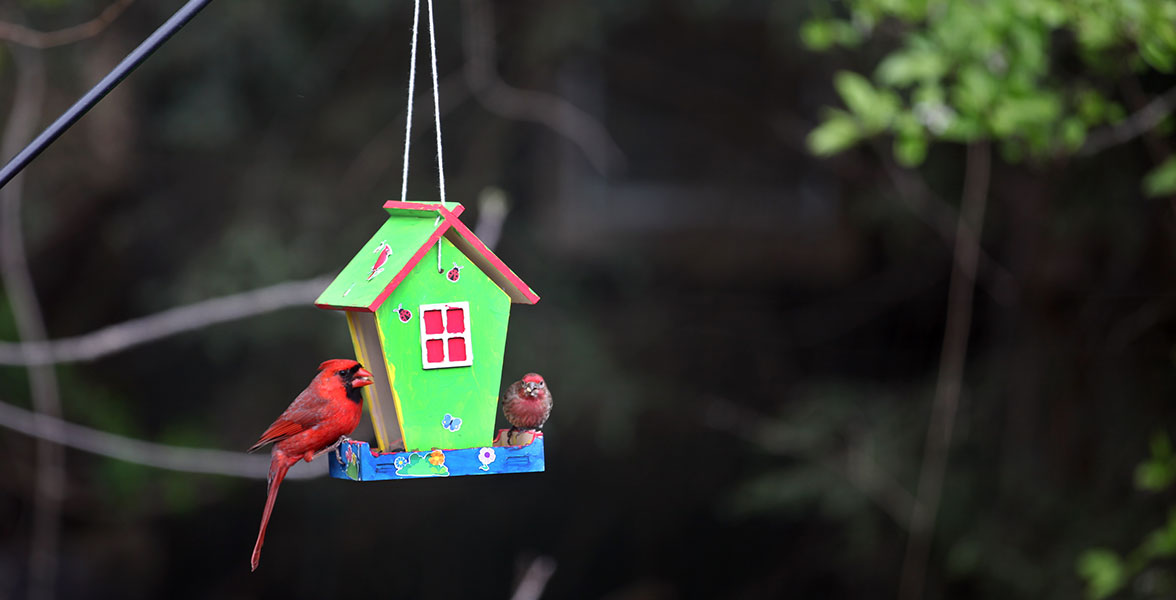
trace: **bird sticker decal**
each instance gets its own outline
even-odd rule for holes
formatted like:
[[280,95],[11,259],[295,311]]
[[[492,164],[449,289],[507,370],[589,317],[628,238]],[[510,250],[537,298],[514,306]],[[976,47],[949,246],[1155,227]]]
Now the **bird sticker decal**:
[[384,270],[384,266],[391,254],[392,250],[386,241],[382,241],[373,252],[379,255],[371,268],[367,281],[370,281]]

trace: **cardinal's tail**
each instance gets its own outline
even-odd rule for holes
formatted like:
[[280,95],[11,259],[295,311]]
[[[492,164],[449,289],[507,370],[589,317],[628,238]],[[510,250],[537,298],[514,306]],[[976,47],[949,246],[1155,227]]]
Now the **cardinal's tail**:
[[267,492],[267,498],[262,518],[260,529],[251,558],[251,570],[255,571],[259,565],[261,549],[263,545],[266,530],[280,485],[292,463],[279,460],[279,456],[275,456],[271,463],[268,479]]

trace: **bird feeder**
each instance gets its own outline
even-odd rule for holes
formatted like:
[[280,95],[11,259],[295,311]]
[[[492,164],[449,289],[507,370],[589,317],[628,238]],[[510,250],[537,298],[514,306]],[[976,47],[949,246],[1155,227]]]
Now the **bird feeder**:
[[363,388],[379,449],[371,449],[369,442],[347,441],[340,445],[329,462],[331,476],[359,481],[540,471],[544,470],[543,437],[539,432],[522,443],[494,433],[510,305],[535,303],[540,298],[458,219],[464,207],[454,203],[388,201],[384,206],[390,217],[315,301],[319,308],[345,311],[357,359],[373,374],[374,384]]

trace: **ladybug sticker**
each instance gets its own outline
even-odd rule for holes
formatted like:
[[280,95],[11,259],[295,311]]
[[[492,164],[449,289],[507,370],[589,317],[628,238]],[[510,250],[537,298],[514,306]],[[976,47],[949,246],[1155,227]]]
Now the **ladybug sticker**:
[[455,262],[453,268],[449,270],[446,274],[447,279],[452,282],[457,282],[460,277],[460,270],[465,267],[460,266]]
[[407,323],[411,320],[412,316],[411,310],[404,308],[402,304],[400,304],[397,309],[398,317],[402,323]]

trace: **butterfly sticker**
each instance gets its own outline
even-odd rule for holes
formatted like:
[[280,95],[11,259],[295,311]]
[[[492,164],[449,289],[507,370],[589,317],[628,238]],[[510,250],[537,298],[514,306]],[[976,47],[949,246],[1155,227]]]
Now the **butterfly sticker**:
[[448,413],[446,413],[442,420],[442,426],[447,430],[451,432],[455,432],[459,430],[462,424],[462,419],[455,417]]

